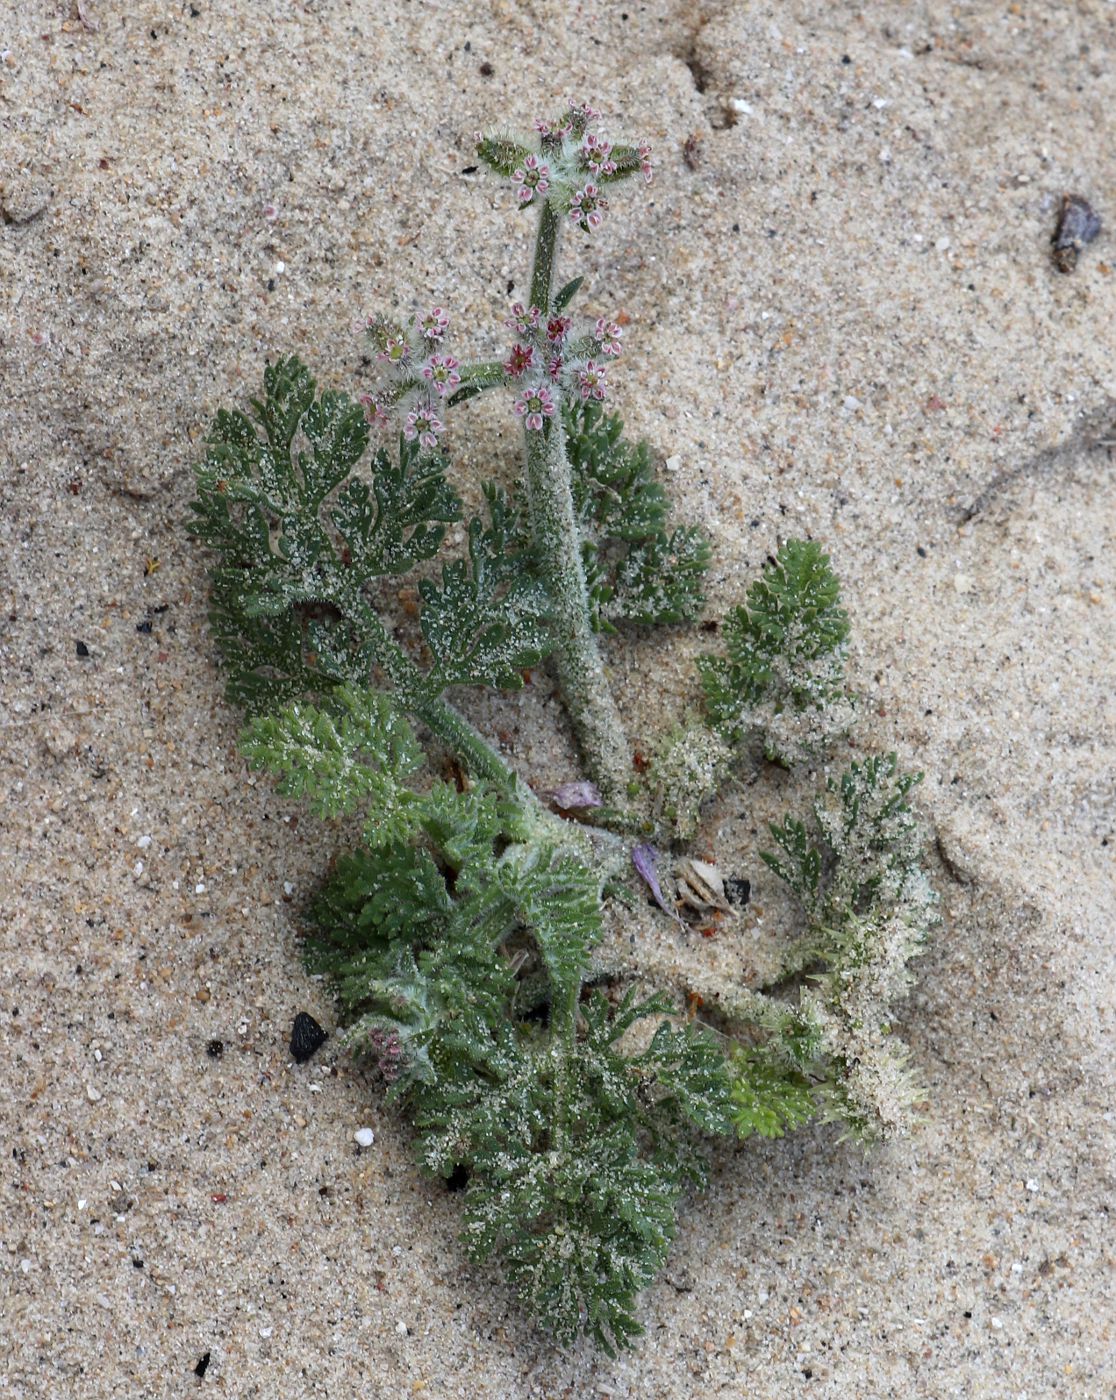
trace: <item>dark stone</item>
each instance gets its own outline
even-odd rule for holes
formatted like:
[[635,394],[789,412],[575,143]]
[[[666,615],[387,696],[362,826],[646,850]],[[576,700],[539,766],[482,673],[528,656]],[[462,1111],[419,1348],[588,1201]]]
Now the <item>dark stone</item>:
[[304,1063],[311,1058],[328,1038],[328,1034],[312,1016],[305,1012],[298,1012],[293,1023],[289,1047],[291,1055],[297,1063]]

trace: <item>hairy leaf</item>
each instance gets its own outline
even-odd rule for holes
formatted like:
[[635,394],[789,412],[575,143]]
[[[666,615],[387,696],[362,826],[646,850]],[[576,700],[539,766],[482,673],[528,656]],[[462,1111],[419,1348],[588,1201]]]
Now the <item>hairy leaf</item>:
[[599,403],[568,403],[564,408],[567,449],[572,471],[572,486],[583,537],[583,559],[597,629],[611,631],[614,623],[627,622],[645,625],[681,622],[696,617],[704,601],[702,583],[711,556],[707,539],[697,527],[683,527],[667,534],[667,497],[654,476],[647,444],[632,444],[623,437],[623,425],[618,416],[605,414]]
[[839,585],[828,558],[814,541],[789,540],[749,588],[745,604],[730,611],[723,627],[727,657],[705,656],[698,659],[709,721],[731,745],[742,745],[759,732],[768,756],[787,762],[812,754],[834,730],[847,726],[844,715],[849,703],[843,684],[843,664],[849,627],[847,615],[840,605]]
[[547,624],[551,609],[546,589],[534,570],[518,514],[497,487],[486,489],[489,519],[487,526],[477,517],[469,525],[469,557],[444,565],[440,583],[427,579],[420,582],[422,632],[435,660],[430,684],[437,690],[450,686],[485,684],[512,690],[523,686],[523,671],[537,664],[552,647]]
[[445,463],[401,441],[398,467],[381,451],[361,474],[369,434],[362,410],[345,395],[328,391],[319,396],[308,368],[293,356],[266,368],[263,397],[252,402],[252,414],[220,410],[208,435],[205,461],[199,466],[191,530],[219,555],[212,572],[210,621],[227,670],[229,698],[255,715],[308,695],[322,695],[338,683],[366,681],[376,656],[376,636],[359,604],[360,586],[380,574],[395,574],[435,554],[447,523],[460,517],[460,504],[444,479]]

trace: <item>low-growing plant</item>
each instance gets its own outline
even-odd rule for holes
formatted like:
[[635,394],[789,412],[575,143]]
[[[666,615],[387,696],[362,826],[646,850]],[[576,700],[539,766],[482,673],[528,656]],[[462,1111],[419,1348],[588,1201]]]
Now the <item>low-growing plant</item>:
[[[358,399],[318,385],[298,358],[271,363],[251,409],[218,412],[198,472],[192,529],[213,553],[210,618],[232,700],[249,714],[242,751],[325,820],[360,815],[360,842],[340,857],[306,914],[307,963],[332,981],[346,1038],[411,1116],[422,1170],[466,1184],[464,1243],[475,1260],[496,1256],[514,1288],[561,1343],[587,1332],[608,1352],[638,1335],[637,1296],[661,1268],[675,1232],[678,1198],[706,1176],[705,1142],[716,1135],[777,1135],[821,1116],[864,1141],[903,1129],[914,1089],[890,1022],[935,915],[904,778],[893,755],[855,763],[829,780],[815,810],[816,835],[791,817],[770,829],[776,852],[763,856],[802,905],[804,932],[780,947],[775,977],[713,988],[704,1022],[688,1012],[679,986],[648,994],[593,961],[603,928],[622,920],[640,889],[679,924],[675,869],[709,799],[765,757],[785,765],[821,759],[852,718],[843,670],[849,626],[829,560],[814,541],[786,540],[724,624],[725,654],[700,658],[694,696],[704,706],[637,756],[607,679],[600,639],[617,629],[689,623],[701,612],[710,544],[698,527],[674,524],[647,445],[630,442],[603,404],[623,338],[619,324],[572,314],[582,278],[555,285],[561,231],[593,232],[622,182],[652,176],[649,146],[613,144],[592,129],[593,110],[573,106],[526,142],[506,135],[479,139],[478,156],[539,220],[529,298],[511,308],[506,359],[470,362],[451,355],[444,310],[368,321],[381,378]],[[552,667],[580,746],[585,773],[541,798],[452,702],[460,688],[517,689],[543,663]],[[468,518],[449,474],[447,417],[480,393],[504,393],[523,427],[523,469],[511,487],[483,482],[483,507]],[[417,574],[417,632],[402,642],[384,581]],[[731,924],[717,867],[693,861],[689,873]],[[445,549],[453,526],[464,548]]]

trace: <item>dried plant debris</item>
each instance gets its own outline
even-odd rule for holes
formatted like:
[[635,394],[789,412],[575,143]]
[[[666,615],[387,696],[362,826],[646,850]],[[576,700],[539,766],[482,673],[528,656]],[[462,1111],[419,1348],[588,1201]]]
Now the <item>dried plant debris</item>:
[[1081,195],[1066,193],[1063,198],[1057,226],[1052,239],[1052,254],[1055,267],[1062,273],[1070,273],[1075,270],[1079,254],[1085,246],[1096,239],[1102,228],[1102,221],[1089,202]]

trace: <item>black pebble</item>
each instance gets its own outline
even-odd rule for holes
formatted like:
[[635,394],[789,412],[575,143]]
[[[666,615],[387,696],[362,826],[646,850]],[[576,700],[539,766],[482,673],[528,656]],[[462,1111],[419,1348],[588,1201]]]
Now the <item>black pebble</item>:
[[206,1047],[206,1052],[209,1057],[213,1059],[219,1059],[223,1056],[224,1050],[224,1043],[220,1038],[210,1039]]
[[730,877],[725,880],[725,891],[726,897],[733,906],[746,907],[750,900],[751,890],[750,880],[740,877]]
[[148,619],[136,625],[136,632],[141,634],[148,635],[152,633],[152,623],[150,619]]
[[84,659],[89,657],[90,653],[88,647],[84,642],[80,640],[76,642],[76,654],[78,658]]
[[305,1012],[298,1012],[293,1023],[289,1048],[292,1056],[297,1063],[303,1063],[310,1059],[328,1038],[328,1034],[312,1016]]
[[194,1374],[200,1378],[204,1377],[210,1363],[211,1352],[207,1351],[199,1360],[194,1369]]
[[463,1164],[456,1164],[446,1181],[446,1187],[449,1192],[456,1192],[461,1190],[467,1185],[469,1178],[469,1171]]

